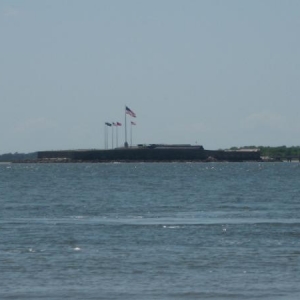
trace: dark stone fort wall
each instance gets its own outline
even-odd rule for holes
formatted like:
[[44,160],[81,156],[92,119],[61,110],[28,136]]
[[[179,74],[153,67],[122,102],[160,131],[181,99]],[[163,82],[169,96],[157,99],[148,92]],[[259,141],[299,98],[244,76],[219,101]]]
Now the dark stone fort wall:
[[46,151],[38,152],[38,159],[60,159],[64,158],[77,161],[173,161],[178,160],[184,161],[199,160],[199,161],[208,159],[210,157],[220,161],[253,161],[260,160],[260,152],[250,151],[219,151],[192,149],[119,149],[114,150],[97,150],[51,151]]
[[38,159],[55,159],[64,158],[72,160],[76,160],[91,161],[95,160],[104,161],[122,160],[129,161],[161,161],[184,160],[202,160],[206,159],[206,155],[204,150],[184,149],[123,149],[119,150],[97,150],[75,151],[46,151],[38,152]]
[[74,159],[74,151],[39,151],[37,154],[37,158],[40,159],[57,159],[61,158]]

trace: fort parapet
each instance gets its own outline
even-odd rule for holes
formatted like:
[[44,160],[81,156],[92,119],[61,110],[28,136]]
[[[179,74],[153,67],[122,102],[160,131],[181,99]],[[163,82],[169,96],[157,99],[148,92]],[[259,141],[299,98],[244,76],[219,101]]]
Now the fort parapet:
[[159,161],[163,162],[178,161],[257,161],[261,160],[260,151],[255,149],[245,150],[225,151],[227,150],[205,150],[202,146],[182,145],[173,145],[153,144],[151,145],[140,145],[137,147],[123,148],[119,148],[107,150],[98,150],[94,149],[90,150],[72,150],[50,151],[39,151],[37,155],[39,160],[54,160],[58,161],[62,160],[66,160],[74,162],[81,161],[96,161],[100,162],[123,161],[129,162],[134,161]]

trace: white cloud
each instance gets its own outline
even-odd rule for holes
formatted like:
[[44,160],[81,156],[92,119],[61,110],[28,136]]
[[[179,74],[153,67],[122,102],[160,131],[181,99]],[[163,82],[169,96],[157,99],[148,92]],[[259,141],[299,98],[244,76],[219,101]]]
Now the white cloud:
[[254,128],[261,127],[273,129],[277,130],[286,128],[286,118],[278,113],[269,111],[262,111],[249,115],[245,120],[245,127],[250,128]]
[[47,119],[43,117],[38,117],[40,118],[30,119],[16,125],[14,129],[15,132],[22,133],[28,132],[37,131],[54,128],[58,126],[57,125],[54,121]]
[[20,14],[20,10],[19,10],[16,8],[12,6],[7,6],[9,7],[5,7],[3,11],[3,15],[6,17],[16,17]]
[[199,122],[197,123],[195,123],[191,124],[190,130],[191,130],[195,132],[201,133],[208,132],[209,130],[209,129],[206,124]]

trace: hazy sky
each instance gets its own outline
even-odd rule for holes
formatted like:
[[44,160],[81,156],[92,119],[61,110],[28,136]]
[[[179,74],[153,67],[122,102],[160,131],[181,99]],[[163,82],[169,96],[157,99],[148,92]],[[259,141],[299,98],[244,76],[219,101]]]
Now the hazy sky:
[[[133,136],[133,143],[177,143],[202,144],[206,150],[249,145],[299,145],[300,129],[300,0],[253,0],[249,1],[217,0],[67,0],[0,0],[0,154],[11,152],[28,152],[42,150],[104,148],[104,122],[121,122],[124,126],[124,105],[129,106],[137,115]],[[124,143],[124,127],[119,127],[119,143]]]

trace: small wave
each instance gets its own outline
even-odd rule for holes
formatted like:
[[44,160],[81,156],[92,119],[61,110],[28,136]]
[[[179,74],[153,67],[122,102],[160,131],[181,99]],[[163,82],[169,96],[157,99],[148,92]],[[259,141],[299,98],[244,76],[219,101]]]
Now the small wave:
[[300,219],[266,219],[226,218],[181,218],[161,217],[147,218],[139,216],[133,217],[109,217],[105,216],[97,217],[85,217],[81,217],[43,218],[36,218],[32,219],[28,218],[4,219],[0,220],[0,224],[11,225],[46,224],[44,225],[74,224],[106,225],[148,225],[163,226],[177,228],[183,225],[227,225],[262,224],[278,225],[285,224],[289,224],[300,225]]
[[181,226],[168,226],[164,225],[163,228],[175,229],[183,227]]

